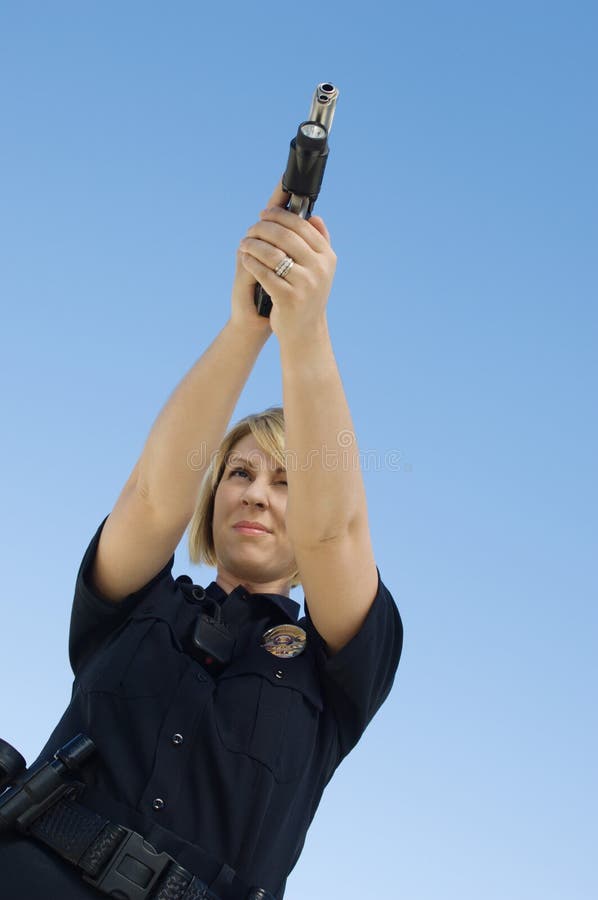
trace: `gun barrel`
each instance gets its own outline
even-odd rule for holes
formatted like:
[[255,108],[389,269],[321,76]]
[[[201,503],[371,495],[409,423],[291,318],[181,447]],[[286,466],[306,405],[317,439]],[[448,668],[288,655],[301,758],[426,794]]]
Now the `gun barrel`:
[[317,85],[312,100],[309,116],[309,120],[318,122],[324,126],[329,135],[331,127],[339,92],[338,88],[328,82],[324,82]]

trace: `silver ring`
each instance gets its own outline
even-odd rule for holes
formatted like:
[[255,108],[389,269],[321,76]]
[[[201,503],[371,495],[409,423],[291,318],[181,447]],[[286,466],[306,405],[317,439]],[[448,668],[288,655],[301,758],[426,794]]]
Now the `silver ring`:
[[286,278],[288,273],[294,264],[294,260],[290,256],[285,256],[277,266],[274,270],[275,274],[282,278]]

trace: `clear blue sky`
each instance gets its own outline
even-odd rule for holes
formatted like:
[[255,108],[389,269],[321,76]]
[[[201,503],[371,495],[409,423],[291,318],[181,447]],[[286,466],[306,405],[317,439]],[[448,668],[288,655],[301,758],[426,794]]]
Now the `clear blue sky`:
[[[405,648],[393,693],[327,789],[288,887],[287,900],[376,897],[437,900],[596,900],[596,864],[597,426],[597,6],[589,2],[423,2],[407,4],[223,4],[217,10],[199,2],[21,2],[0,6],[0,206],[2,561],[2,734],[33,760],[69,701],[68,627],[74,580],[84,549],[118,495],[165,400],[227,319],[236,243],[256,219],[285,164],[288,146],[318,81],[331,80],[341,88],[324,185],[317,208],[330,230],[339,261],[328,321],[362,451],[379,458],[365,473],[376,562],[405,620]],[[263,352],[236,409],[235,418],[282,400],[277,342],[273,336]],[[214,573],[191,566],[182,541],[173,570],[205,583]]]

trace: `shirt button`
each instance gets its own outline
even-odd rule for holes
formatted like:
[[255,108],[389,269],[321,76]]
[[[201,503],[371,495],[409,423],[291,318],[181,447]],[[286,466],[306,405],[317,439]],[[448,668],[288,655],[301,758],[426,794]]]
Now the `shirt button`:
[[176,745],[179,745],[183,743],[183,736],[179,733],[175,733],[172,737],[172,743]]
[[276,678],[281,679],[284,677],[284,671],[279,669],[274,671],[276,672],[274,673]]
[[165,801],[164,800],[160,798],[156,798],[153,802],[153,807],[155,810],[159,810],[163,809],[165,805]]

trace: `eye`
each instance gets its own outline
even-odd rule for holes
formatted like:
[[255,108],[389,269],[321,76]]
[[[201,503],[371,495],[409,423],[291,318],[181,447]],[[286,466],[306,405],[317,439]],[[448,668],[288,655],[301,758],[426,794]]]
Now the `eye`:
[[243,469],[235,469],[231,471],[230,477],[232,477],[235,475],[240,474],[248,476],[248,474],[247,470]]

